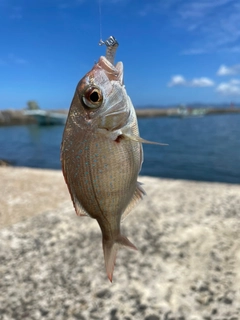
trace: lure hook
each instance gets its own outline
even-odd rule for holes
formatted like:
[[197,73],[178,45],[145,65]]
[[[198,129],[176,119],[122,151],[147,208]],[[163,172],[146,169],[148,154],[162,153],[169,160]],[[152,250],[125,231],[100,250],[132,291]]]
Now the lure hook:
[[106,57],[106,58],[112,65],[114,62],[114,60],[117,48],[119,45],[119,44],[116,39],[112,36],[110,36],[107,40],[103,41],[104,40],[100,40],[99,43],[100,46],[105,45],[107,46]]

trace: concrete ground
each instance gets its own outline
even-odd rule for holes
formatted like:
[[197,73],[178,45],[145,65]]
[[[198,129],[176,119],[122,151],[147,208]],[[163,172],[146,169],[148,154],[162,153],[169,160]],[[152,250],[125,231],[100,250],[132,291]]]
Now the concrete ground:
[[148,196],[135,208],[122,225],[123,232],[138,248],[137,252],[124,249],[119,250],[112,285],[108,280],[105,273],[101,243],[101,231],[95,220],[85,217],[76,217],[61,171],[22,168],[2,167],[0,171],[0,320],[23,319],[120,319],[168,320],[173,319],[236,320],[240,318],[240,185],[197,182],[140,177]]

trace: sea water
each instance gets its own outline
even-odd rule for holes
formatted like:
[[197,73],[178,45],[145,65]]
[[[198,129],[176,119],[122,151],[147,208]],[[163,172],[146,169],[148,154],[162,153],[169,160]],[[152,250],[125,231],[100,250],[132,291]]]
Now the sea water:
[[[240,115],[215,115],[211,116],[186,118],[151,118],[139,120],[139,127],[141,136],[145,139],[158,142],[167,143],[169,146],[144,145],[144,161],[141,174],[159,177],[205,181],[211,181],[235,183],[240,183]],[[15,166],[23,166],[41,168],[60,169],[60,147],[64,126],[43,126],[32,125],[28,126],[18,126],[0,127],[0,159],[8,160]]]

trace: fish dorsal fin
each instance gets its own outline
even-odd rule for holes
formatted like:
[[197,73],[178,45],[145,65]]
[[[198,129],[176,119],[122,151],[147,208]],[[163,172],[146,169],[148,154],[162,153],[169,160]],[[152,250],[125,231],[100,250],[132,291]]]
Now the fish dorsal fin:
[[88,216],[90,217],[86,210],[84,209],[75,196],[73,196],[73,202],[76,213],[79,216]]
[[130,212],[139,202],[139,201],[143,199],[143,198],[146,194],[144,190],[141,186],[141,183],[139,182],[137,182],[137,186],[133,196],[131,200],[121,217],[121,221],[123,221]]

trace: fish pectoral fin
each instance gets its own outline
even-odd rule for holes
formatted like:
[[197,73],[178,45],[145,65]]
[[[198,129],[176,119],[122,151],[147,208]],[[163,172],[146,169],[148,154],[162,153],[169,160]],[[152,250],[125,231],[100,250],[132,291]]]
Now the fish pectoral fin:
[[99,128],[98,131],[98,133],[105,135],[106,137],[111,139],[113,141],[117,140],[118,137],[122,135],[122,131],[120,129],[112,131],[110,131],[106,129]]
[[99,128],[98,131],[99,133],[104,135],[109,138],[113,141],[116,141],[120,136],[128,140],[137,141],[135,142],[142,143],[158,145],[169,145],[167,144],[161,143],[149,141],[144,139],[137,135],[135,135],[132,133],[124,132],[124,130],[118,129],[119,130],[110,131],[106,129]]
[[79,216],[88,216],[90,217],[86,210],[85,210],[79,202],[77,198],[75,197],[77,196],[73,196],[73,202],[76,213]]
[[133,196],[131,200],[121,217],[121,221],[123,221],[130,212],[139,202],[139,201],[143,199],[143,198],[146,194],[145,190],[142,187],[140,182],[137,182],[137,186]]
[[162,145],[165,146],[169,144],[167,144],[161,143],[149,141],[144,139],[139,136],[135,135],[131,133],[132,134],[128,133],[123,133],[123,137],[125,137],[127,139],[141,143],[150,144],[158,145]]

